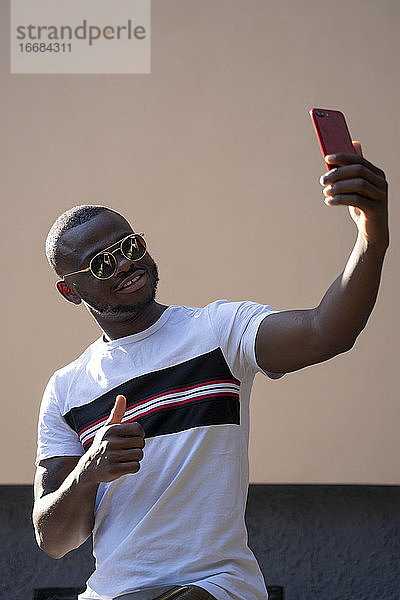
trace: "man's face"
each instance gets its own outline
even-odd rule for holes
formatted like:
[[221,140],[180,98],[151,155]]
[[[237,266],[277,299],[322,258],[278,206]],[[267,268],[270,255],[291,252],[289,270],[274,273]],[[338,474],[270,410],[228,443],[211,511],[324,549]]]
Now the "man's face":
[[[60,247],[62,258],[60,262],[60,269],[63,274],[86,268],[92,257],[107,247],[111,252],[118,248],[114,253],[117,264],[116,272],[111,278],[104,280],[97,279],[90,271],[65,277],[69,285],[73,284],[73,288],[87,305],[95,312],[107,318],[117,318],[124,315],[135,315],[154,301],[158,277],[157,267],[151,256],[147,253],[139,260],[134,262],[125,258],[120,251],[118,243],[125,237],[133,232],[128,222],[119,215],[105,211],[85,223],[65,232],[60,241]],[[136,278],[139,278],[129,285],[125,285]]]

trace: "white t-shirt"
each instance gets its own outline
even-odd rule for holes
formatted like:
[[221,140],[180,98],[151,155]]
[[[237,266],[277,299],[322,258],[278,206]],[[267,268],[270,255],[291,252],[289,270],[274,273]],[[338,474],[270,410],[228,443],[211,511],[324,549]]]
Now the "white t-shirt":
[[124,594],[175,585],[196,584],[207,590],[219,600],[265,600],[267,594],[261,570],[248,546],[244,515],[248,486],[249,395],[255,373],[261,370],[256,361],[254,347],[256,334],[261,321],[273,311],[270,307],[251,302],[216,301],[203,308],[170,306],[152,326],[141,332],[109,342],[99,338],[76,360],[53,375],[44,393],[39,420],[37,463],[53,456],[81,455],[88,449],[96,432],[108,417],[117,395],[122,393],[127,399],[127,408],[123,421],[139,421],[147,436],[140,471],[99,486],[96,500],[93,539],[96,568],[80,598],[108,600]]

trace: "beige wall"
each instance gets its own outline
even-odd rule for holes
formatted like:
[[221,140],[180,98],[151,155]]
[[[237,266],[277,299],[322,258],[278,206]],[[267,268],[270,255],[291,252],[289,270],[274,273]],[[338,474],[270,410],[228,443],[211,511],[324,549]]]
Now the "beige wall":
[[[159,299],[166,303],[201,305],[218,298],[249,299],[269,303],[279,309],[312,307],[341,270],[355,239],[355,229],[346,209],[324,206],[319,178],[324,168],[307,110],[313,105],[344,110],[354,138],[362,141],[365,156],[385,169],[391,185],[392,240],[377,306],[366,330],[350,353],[274,382],[257,376],[252,407],[251,470],[253,482],[400,483],[399,454],[398,361],[399,250],[398,165],[399,115],[400,4],[395,0],[304,1],[218,0],[152,0],[152,75],[9,75],[8,1],[1,4],[2,234],[2,388],[1,483],[28,483],[32,480],[37,416],[43,388],[53,371],[71,360],[99,334],[87,313],[62,301],[53,287],[55,278],[48,267],[43,252],[44,237],[56,216],[78,203],[103,203],[123,212],[139,230],[145,231],[161,272]],[[247,252],[236,254],[245,245]]]

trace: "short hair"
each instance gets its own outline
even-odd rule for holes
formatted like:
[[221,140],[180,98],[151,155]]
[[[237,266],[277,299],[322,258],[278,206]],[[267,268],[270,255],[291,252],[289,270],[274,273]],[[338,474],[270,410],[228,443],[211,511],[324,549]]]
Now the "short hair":
[[57,264],[60,258],[60,240],[65,232],[92,219],[101,213],[107,211],[118,215],[120,214],[110,208],[99,205],[80,205],[72,208],[60,215],[52,226],[46,238],[46,257],[51,267],[59,274],[57,268]]

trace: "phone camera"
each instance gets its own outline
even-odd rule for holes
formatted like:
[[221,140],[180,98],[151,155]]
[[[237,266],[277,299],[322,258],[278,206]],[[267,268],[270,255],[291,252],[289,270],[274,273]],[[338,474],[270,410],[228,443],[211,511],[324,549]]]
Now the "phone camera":
[[324,111],[318,110],[316,112],[317,116],[323,117],[327,115],[326,114]]

